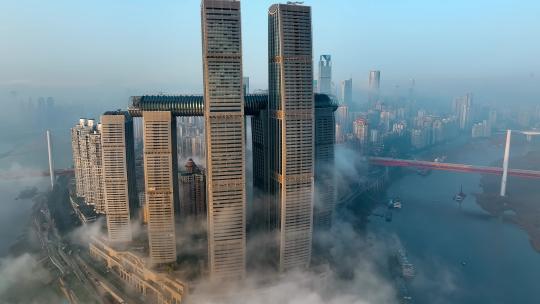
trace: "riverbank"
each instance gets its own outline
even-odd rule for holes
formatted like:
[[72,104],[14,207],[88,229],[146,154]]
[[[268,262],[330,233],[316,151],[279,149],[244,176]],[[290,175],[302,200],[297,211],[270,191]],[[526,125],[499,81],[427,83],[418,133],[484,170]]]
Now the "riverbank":
[[[484,175],[481,179],[481,186],[484,192],[476,195],[478,204],[485,210],[492,215],[514,223],[526,231],[529,236],[531,244],[536,251],[540,253],[540,181],[536,179],[529,179],[514,177],[509,177],[507,188],[507,197],[499,197],[500,181],[500,176]],[[515,158],[511,158],[510,162],[512,168],[520,168],[532,170],[540,170],[540,151],[533,151],[522,157]],[[502,161],[497,161],[492,164],[500,167]]]

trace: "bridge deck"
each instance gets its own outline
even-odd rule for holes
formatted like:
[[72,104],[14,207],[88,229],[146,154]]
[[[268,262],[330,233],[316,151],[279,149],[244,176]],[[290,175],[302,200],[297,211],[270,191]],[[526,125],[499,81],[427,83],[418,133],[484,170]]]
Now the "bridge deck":
[[[502,175],[504,169],[500,167],[480,166],[438,162],[412,160],[378,157],[370,157],[369,160],[372,164],[376,165],[396,167],[411,167],[450,171],[465,172],[480,173]],[[540,178],[540,171],[517,169],[508,169],[508,175],[529,178]]]

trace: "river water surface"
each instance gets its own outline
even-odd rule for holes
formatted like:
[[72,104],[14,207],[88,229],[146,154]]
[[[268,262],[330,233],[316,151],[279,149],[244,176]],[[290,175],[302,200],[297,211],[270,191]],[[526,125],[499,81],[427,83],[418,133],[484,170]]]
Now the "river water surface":
[[[16,135],[5,133],[0,134],[0,176],[4,176],[0,180],[0,256],[8,255],[8,249],[21,235],[29,224],[33,200],[15,200],[21,191],[35,186],[41,191],[47,191],[50,187],[49,177],[33,177],[29,173],[27,177],[20,179],[10,179],[5,177],[11,173],[16,174],[23,174],[27,172],[48,171],[48,161],[45,132],[32,131],[30,132],[21,132]],[[55,164],[56,168],[63,168],[71,166],[71,156],[69,152],[69,137],[65,134],[60,135],[53,133]]]
[[[540,303],[540,255],[531,246],[526,232],[514,225],[491,216],[477,205],[474,193],[482,193],[479,174],[433,171],[429,176],[422,176],[412,173],[394,182],[387,191],[388,197],[400,197],[403,203],[403,209],[394,212],[392,222],[387,222],[377,217],[371,217],[368,230],[384,238],[397,236],[416,269],[416,276],[410,284],[410,290],[416,303],[521,303]],[[437,148],[448,156],[447,162],[452,162],[481,165],[487,165],[502,158],[503,147],[488,141],[477,141],[458,148],[455,144]],[[468,196],[460,207],[452,198],[459,190],[460,183]],[[533,147],[527,145],[512,147],[512,156],[523,155]],[[513,182],[510,176],[509,183]]]

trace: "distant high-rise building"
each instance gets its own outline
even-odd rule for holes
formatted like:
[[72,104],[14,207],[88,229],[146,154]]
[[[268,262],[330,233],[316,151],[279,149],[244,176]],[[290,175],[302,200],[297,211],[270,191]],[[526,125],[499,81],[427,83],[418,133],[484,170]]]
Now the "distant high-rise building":
[[486,120],[481,121],[483,122],[476,123],[472,126],[471,133],[472,138],[480,138],[484,137],[484,138],[492,136],[491,135],[491,127],[488,121]]
[[245,96],[249,94],[250,94],[250,90],[249,77],[243,77],[243,81],[242,85],[243,89],[243,95]]
[[145,207],[148,214],[148,234],[151,264],[156,265],[176,262],[176,247],[174,214],[175,208],[175,198],[176,194],[174,189],[177,185],[176,148],[176,122],[169,111],[157,111],[155,112],[143,112],[144,154],[145,193],[146,199]]
[[362,118],[357,118],[353,123],[353,133],[356,139],[362,144],[363,144],[367,143],[369,135],[368,130],[368,124],[366,120]]
[[530,109],[523,107],[518,110],[518,114],[517,121],[521,128],[528,128],[530,124],[532,114],[530,110]]
[[337,109],[335,116],[336,128],[336,143],[341,143],[345,141],[345,136],[350,132],[351,128],[351,126],[349,114],[349,108],[347,104],[341,104]]
[[207,198],[208,204],[208,232],[210,275],[212,279],[242,278],[245,274],[246,228],[245,156],[244,129],[244,106],[242,82],[242,55],[240,2],[228,0],[202,0],[202,17],[204,88],[204,111],[206,135]]
[[[279,208],[279,269],[283,271],[293,268],[304,268],[309,265],[311,256],[314,179],[314,111],[312,56],[311,7],[294,4],[277,4],[271,6],[269,10],[269,113],[270,147],[274,147],[274,155],[270,156],[271,191]],[[324,55],[322,58],[319,84],[321,93],[329,93],[331,76],[330,56]]]
[[199,168],[191,158],[185,163],[185,170],[180,172],[179,183],[180,181],[180,214],[181,218],[205,218],[207,213],[206,202],[206,180],[204,171]]
[[197,159],[204,163],[205,153],[205,138],[204,119],[201,117],[177,117],[177,135],[179,144],[178,149],[178,159],[184,161],[191,158]]
[[332,68],[331,55],[321,55],[319,62],[319,71],[318,88],[318,92],[322,94],[326,94],[330,95],[333,94],[332,87]]
[[418,149],[422,149],[428,145],[428,135],[425,129],[421,128],[423,129],[413,129],[411,132],[411,144],[414,148]]
[[488,115],[488,122],[491,128],[492,128],[496,127],[497,122],[497,118],[498,114],[496,110],[494,109],[490,109]]
[[109,240],[112,242],[122,243],[131,241],[132,237],[131,224],[131,220],[133,216],[138,210],[139,203],[136,188],[133,122],[131,117],[125,112],[117,111],[119,112],[107,112],[101,116],[101,130],[104,198],[107,216],[107,227]]
[[370,132],[370,143],[375,144],[379,142],[380,138],[379,133],[377,129],[372,129],[368,132]]
[[472,121],[472,107],[473,105],[472,94],[469,93],[464,96],[454,99],[454,110],[459,120],[459,126],[461,130],[464,130],[470,128]]
[[410,81],[410,85],[408,93],[408,98],[410,102],[414,102],[416,97],[415,96],[415,87],[416,83],[415,79],[411,79]]
[[380,95],[379,97],[380,89],[380,71],[374,70],[375,71],[370,71],[369,76],[368,97],[368,101],[371,105],[379,101]]
[[342,103],[347,105],[351,105],[352,101],[352,78],[345,80],[341,83],[341,101]]

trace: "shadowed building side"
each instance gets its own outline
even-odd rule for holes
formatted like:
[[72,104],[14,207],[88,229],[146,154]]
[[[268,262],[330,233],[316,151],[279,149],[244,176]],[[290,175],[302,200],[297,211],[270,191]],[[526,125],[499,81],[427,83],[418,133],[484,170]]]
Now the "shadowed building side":
[[132,119],[127,112],[122,112],[107,112],[101,116],[102,163],[103,183],[105,205],[107,216],[107,223],[108,237],[111,242],[122,243],[131,241],[132,237],[131,224],[131,219],[138,209],[138,202],[135,177],[133,125]]
[[334,210],[337,197],[334,159],[335,161],[334,145],[336,137],[335,134],[335,124],[334,109],[330,106],[317,106],[316,100],[315,117],[315,161],[314,176],[315,184],[313,224],[315,228],[323,229],[327,229],[331,227]]
[[175,152],[176,140],[175,131],[176,124],[170,112],[163,111],[143,112],[144,156],[144,167],[146,198],[146,204],[148,219],[148,232],[150,256],[151,263],[156,265],[176,262],[176,246],[174,213],[176,171],[175,162],[176,156]]
[[180,201],[180,215],[182,219],[190,218],[201,219],[206,218],[207,213],[206,202],[206,179],[204,171],[199,168],[192,159],[189,159],[184,166],[185,170],[179,173],[180,191],[181,198]]

